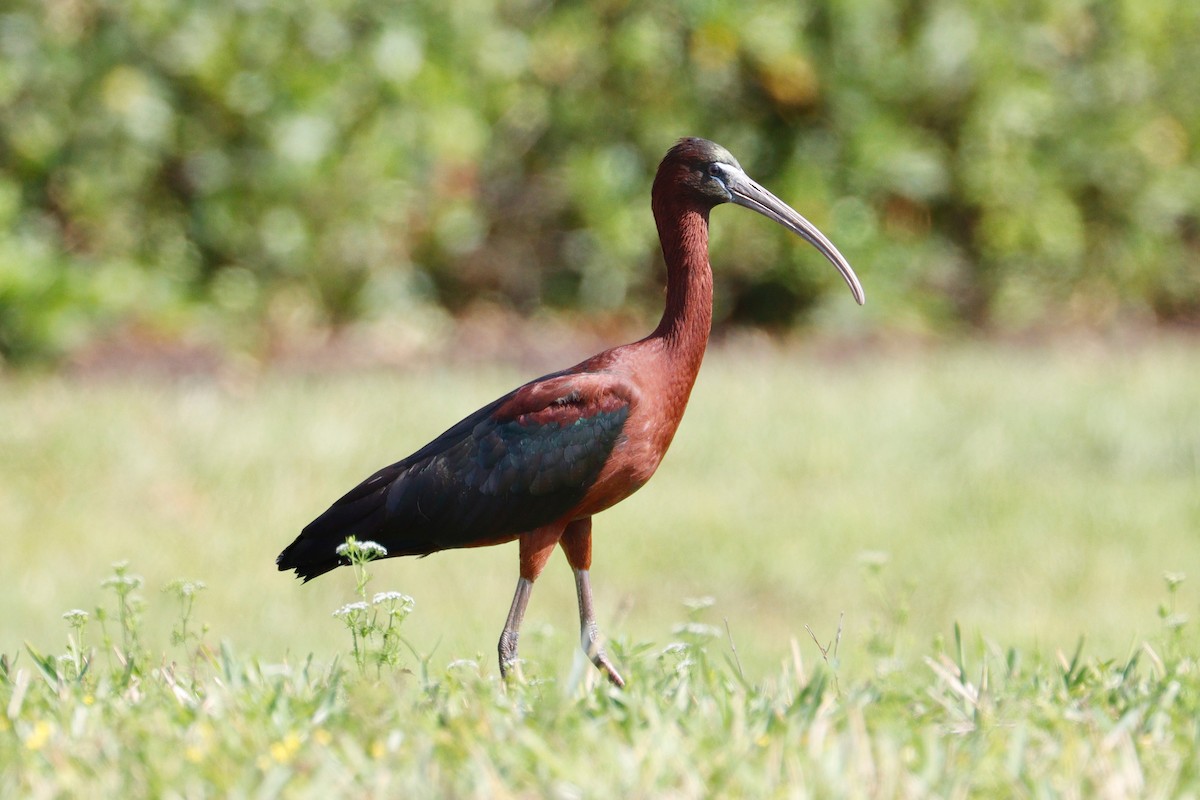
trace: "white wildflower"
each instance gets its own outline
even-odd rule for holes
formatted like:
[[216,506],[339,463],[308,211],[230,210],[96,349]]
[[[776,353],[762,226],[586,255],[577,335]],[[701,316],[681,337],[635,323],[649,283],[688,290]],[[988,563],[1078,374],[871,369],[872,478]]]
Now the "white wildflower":
[[63,613],[62,618],[72,625],[81,625],[89,620],[89,613],[83,610],[76,608]]
[[698,638],[713,638],[720,635],[720,630],[714,626],[697,622],[690,622],[675,626],[671,632],[676,635],[687,635]]
[[369,607],[367,603],[360,601],[347,604],[338,609],[333,612],[333,616],[338,617],[343,617],[358,612],[363,612],[367,611]]
[[1177,613],[1168,615],[1163,618],[1163,626],[1173,630],[1181,628],[1189,622],[1189,616],[1185,613]]
[[117,574],[106,579],[101,583],[102,588],[125,587],[132,589],[139,588],[143,582],[143,577],[136,575]]
[[164,587],[163,591],[168,592],[172,591],[176,593],[181,597],[189,597],[207,588],[206,584],[202,581],[196,580],[175,579],[169,583]]
[[691,611],[694,612],[709,608],[715,604],[715,598],[712,596],[700,596],[702,597],[687,598],[683,600],[683,605]]
[[352,539],[335,547],[335,554],[344,557],[349,557],[355,555],[363,556],[368,560],[375,558],[381,558],[386,556],[388,552],[384,546],[374,541],[356,541]]
[[380,592],[375,594],[372,601],[372,605],[378,605],[385,602],[393,602],[405,607],[411,608],[415,605],[415,601],[412,597],[396,591],[389,591],[385,592]]

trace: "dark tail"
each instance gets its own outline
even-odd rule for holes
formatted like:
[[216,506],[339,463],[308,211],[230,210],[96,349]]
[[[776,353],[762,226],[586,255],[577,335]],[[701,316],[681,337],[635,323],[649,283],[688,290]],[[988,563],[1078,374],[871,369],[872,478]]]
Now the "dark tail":
[[295,540],[281,552],[276,561],[279,571],[294,570],[305,582],[350,562],[337,554],[335,550],[351,536],[361,541],[382,539],[386,513],[385,501],[388,485],[385,468],[341,498],[322,514],[306,526]]
[[345,562],[333,552],[332,548],[322,546],[316,539],[306,538],[302,533],[295,541],[284,549],[277,558],[276,563],[280,571],[294,570],[297,576],[305,582],[332,570]]
[[[402,463],[382,469],[341,498],[322,514],[306,526],[297,538],[281,552],[276,561],[279,571],[293,570],[305,582],[350,562],[335,552],[351,535],[359,541],[374,541],[386,548],[389,556],[426,555],[442,548],[414,521],[411,514],[389,512],[387,507],[389,490],[395,480],[402,479]],[[407,504],[400,502],[401,509],[407,510]]]

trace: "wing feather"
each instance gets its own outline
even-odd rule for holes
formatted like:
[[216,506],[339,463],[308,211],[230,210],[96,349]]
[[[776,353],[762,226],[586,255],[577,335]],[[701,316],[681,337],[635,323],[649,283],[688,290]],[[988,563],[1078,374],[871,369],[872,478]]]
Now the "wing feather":
[[280,570],[293,569],[306,580],[339,565],[334,550],[349,535],[382,543],[392,555],[411,555],[502,540],[555,521],[579,504],[623,437],[623,430],[637,393],[618,377],[602,373],[557,373],[527,384],[467,417],[409,457],[380,470],[348,492],[308,526],[277,560]]

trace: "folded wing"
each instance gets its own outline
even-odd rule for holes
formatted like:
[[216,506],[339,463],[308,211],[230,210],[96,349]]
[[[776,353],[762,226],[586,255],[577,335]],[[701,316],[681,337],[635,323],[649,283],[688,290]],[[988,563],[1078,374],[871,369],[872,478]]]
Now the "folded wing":
[[306,581],[345,563],[334,551],[349,536],[381,543],[391,556],[422,555],[445,549],[494,543],[560,519],[578,505],[623,437],[623,431],[634,397],[622,382],[604,374],[555,374],[527,384],[467,417],[414,454],[373,474],[312,521],[276,560],[280,570],[294,569]]

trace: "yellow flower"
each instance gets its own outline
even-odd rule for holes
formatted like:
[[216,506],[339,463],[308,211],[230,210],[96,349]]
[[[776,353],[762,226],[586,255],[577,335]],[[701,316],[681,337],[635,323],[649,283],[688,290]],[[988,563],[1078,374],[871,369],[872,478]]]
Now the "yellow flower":
[[39,720],[35,725],[32,731],[25,741],[25,746],[32,751],[37,751],[43,748],[48,741],[53,729],[50,723],[44,720]]
[[295,732],[289,732],[281,741],[270,744],[270,755],[278,763],[282,764],[289,763],[301,746],[301,741],[299,736]]

